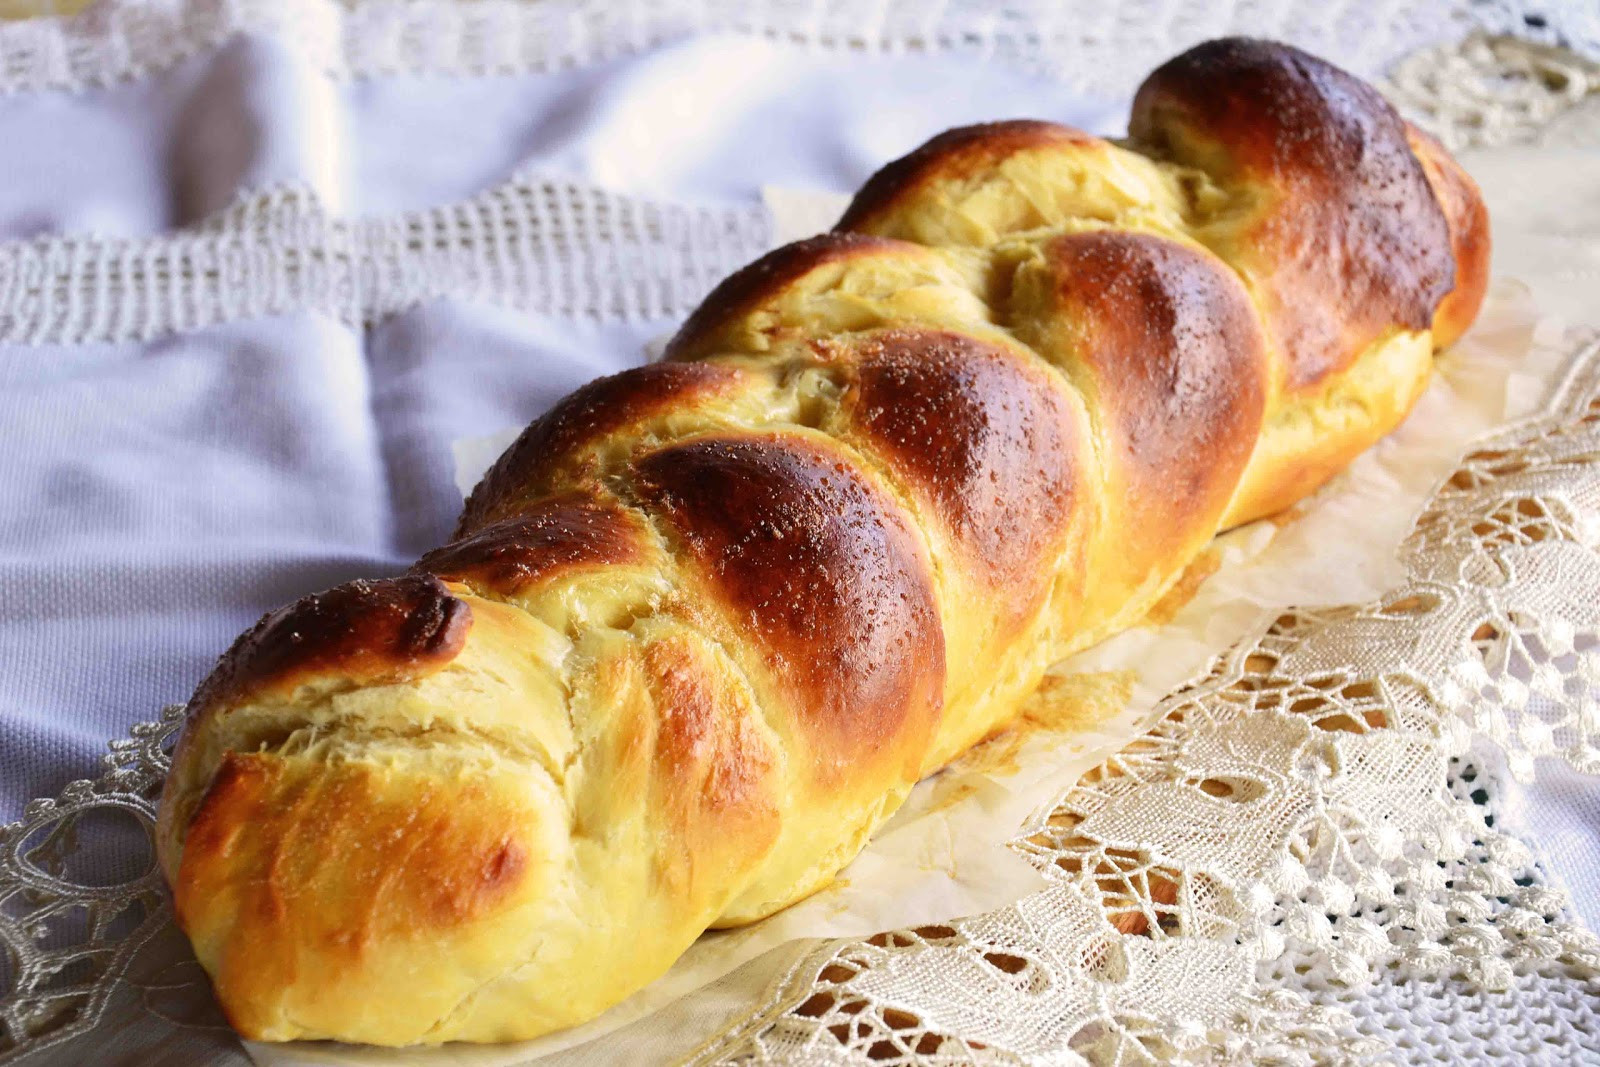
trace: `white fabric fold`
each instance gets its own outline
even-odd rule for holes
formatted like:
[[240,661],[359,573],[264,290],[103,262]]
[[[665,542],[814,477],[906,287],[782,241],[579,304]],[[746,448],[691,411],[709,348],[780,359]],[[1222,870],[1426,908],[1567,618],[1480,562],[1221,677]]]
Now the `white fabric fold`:
[[[182,701],[235,634],[268,609],[342,579],[397,570],[447,535],[458,509],[450,441],[525,423],[584,380],[634,363],[700,291],[759,250],[760,187],[774,181],[848,190],[885,159],[953,121],[1029,113],[1106,129],[1119,108],[1068,92],[1058,80],[945,55],[856,58],[739,35],[687,40],[568,71],[471,78],[417,75],[353,81],[330,77],[324,57],[292,35],[251,31],[137,78],[93,89],[0,95],[0,134],[13,168],[0,186],[0,236],[35,240],[0,245],[0,334],[153,337],[145,343],[0,346],[0,436],[10,451],[0,489],[0,813],[92,772],[105,742],[167,702]],[[617,188],[592,196],[534,182],[504,194],[495,185],[527,168]]]

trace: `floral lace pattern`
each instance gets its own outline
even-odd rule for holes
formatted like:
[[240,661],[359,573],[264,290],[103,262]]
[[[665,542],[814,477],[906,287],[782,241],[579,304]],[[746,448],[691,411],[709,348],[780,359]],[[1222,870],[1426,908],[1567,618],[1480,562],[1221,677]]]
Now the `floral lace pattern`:
[[[1567,981],[1600,992],[1600,940],[1564,917],[1562,895],[1544,884],[1525,846],[1493,828],[1483,767],[1468,758],[1474,728],[1498,741],[1517,771],[1546,754],[1595,770],[1600,653],[1594,597],[1600,565],[1600,351],[1587,349],[1548,416],[1498,433],[1469,452],[1421,516],[1403,549],[1410,582],[1377,604],[1290,612],[1227,657],[1207,680],[1168,697],[1160,726],[1082,780],[1012,843],[1053,879],[1050,889],[997,913],[830,947],[811,959],[767,1006],[704,1050],[701,1063],[761,1063],[840,1059],[922,1063],[1019,1062],[1074,1051],[1092,1063],[1339,1060],[1383,1047],[1381,1038],[1363,1036],[1351,1007],[1375,980],[1445,981],[1496,994],[1543,968],[1560,970]],[[1597,1044],[1594,1004],[1587,1019],[1556,1035],[1561,1050]]]
[[[1208,677],[1169,696],[1159,726],[1081,780],[1012,842],[1050,878],[1050,887],[1000,912],[825,946],[795,967],[770,999],[700,1051],[699,1063],[857,1062],[942,1063],[1220,1061],[1336,1062],[1389,1047],[1370,1017],[1367,991],[1379,984],[1413,997],[1447,987],[1459,997],[1514,997],[1534,986],[1600,992],[1600,941],[1575,923],[1523,844],[1494,827],[1492,770],[1472,741],[1493,737],[1516,771],[1543,754],[1592,770],[1600,753],[1593,695],[1600,683],[1600,621],[1589,591],[1600,583],[1600,348],[1588,341],[1547,413],[1478,442],[1439,489],[1402,549],[1410,581],[1377,603],[1289,612],[1220,661]],[[95,1028],[113,997],[133,998],[140,1027],[217,1026],[201,974],[185,957],[148,858],[154,804],[180,714],[176,707],[113,747],[104,777],[30,806],[21,822],[0,831],[0,937],[14,966],[0,1004],[0,1049],[40,1051],[69,1044]],[[74,866],[73,838],[87,820],[124,818],[146,858],[123,874]],[[1593,996],[1532,1041],[1570,1050],[1600,1042]]]
[[1381,86],[1396,105],[1439,137],[1450,148],[1484,147],[1534,141],[1551,122],[1600,91],[1600,57],[1521,38],[1477,33],[1463,41],[1424,50],[1404,59],[1390,70]]

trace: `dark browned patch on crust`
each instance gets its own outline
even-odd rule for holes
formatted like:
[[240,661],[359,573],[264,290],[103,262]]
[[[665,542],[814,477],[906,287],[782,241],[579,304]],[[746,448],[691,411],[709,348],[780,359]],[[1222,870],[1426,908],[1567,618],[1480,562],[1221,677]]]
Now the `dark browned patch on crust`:
[[500,513],[508,504],[552,488],[557,473],[581,474],[583,468],[571,469],[576,456],[605,436],[700,397],[726,395],[743,376],[737,369],[715,364],[663,364],[657,362],[598,379],[579,388],[530,425],[488,471],[470,495],[457,528],[457,537],[490,520],[507,517]]
[[990,167],[996,162],[1016,152],[1047,144],[1089,145],[1099,143],[1099,139],[1074,128],[1046,121],[1019,119],[954,128],[937,135],[912,152],[883,166],[862,186],[835,227],[835,231],[858,231],[870,223],[872,218],[936,173],[941,178],[957,179]]
[[883,744],[914,765],[941,705],[945,670],[943,636],[926,557],[901,508],[861,478],[847,453],[797,435],[704,437],[660,450],[638,461],[639,491],[682,537],[688,555],[710,582],[707,600],[721,606],[742,637],[761,648],[766,667],[787,690],[795,713],[806,718],[819,742],[819,755],[841,770],[851,757],[870,765],[870,754]]
[[1079,431],[1057,386],[1044,371],[1025,365],[1015,353],[956,333],[897,329],[874,336],[855,352],[854,388],[849,395],[849,417],[873,446],[933,509],[965,552],[967,566],[996,589],[1004,589],[1007,614],[1027,614],[1054,577],[1047,563],[1060,550],[1072,518]]
[[1447,221],[1456,270],[1454,288],[1437,309],[1433,322],[1435,346],[1442,348],[1451,344],[1463,334],[1475,319],[1487,291],[1491,257],[1491,239],[1488,212],[1477,185],[1436,139],[1426,132],[1406,124],[1411,146],[1421,163]]
[[1263,416],[1267,381],[1267,358],[1254,309],[1238,279],[1216,258],[1175,242],[1148,235],[1103,230],[1054,238],[1045,249],[1057,288],[1058,314],[1077,340],[1071,357],[1086,365],[1095,380],[1097,416],[1111,440],[1117,465],[1127,478],[1128,545],[1146,545],[1153,560],[1170,551],[1168,543],[1218,521],[1254,448]]
[[244,695],[291,689],[323,673],[357,685],[391,684],[425,677],[452,661],[464,645],[472,618],[469,604],[452,596],[439,580],[429,575],[409,575],[381,580],[358,580],[304,598],[263,618],[232,645],[190,701],[191,715]]
[[641,519],[614,501],[602,500],[592,492],[576,492],[537,501],[514,518],[491,523],[463,538],[424,555],[412,569],[504,596],[515,596],[541,582],[565,574],[601,566],[642,562],[647,555],[648,531]]
[[1348,366],[1362,350],[1394,327],[1423,331],[1454,283],[1455,270],[1445,218],[1408,143],[1404,122],[1374,89],[1332,65],[1286,45],[1241,37],[1206,42],[1168,62],[1150,75],[1136,95],[1129,129],[1134,138],[1163,154],[1197,166],[1210,166],[1227,185],[1267,185],[1269,200],[1240,239],[1240,266],[1268,299],[1268,330],[1288,357],[1288,385],[1308,388]]
[[762,301],[823,264],[889,250],[921,247],[883,238],[854,234],[829,233],[781,246],[731,275],[718,285],[689,317],[667,346],[665,358],[671,360],[693,359],[706,354],[698,349],[721,324],[742,316]]

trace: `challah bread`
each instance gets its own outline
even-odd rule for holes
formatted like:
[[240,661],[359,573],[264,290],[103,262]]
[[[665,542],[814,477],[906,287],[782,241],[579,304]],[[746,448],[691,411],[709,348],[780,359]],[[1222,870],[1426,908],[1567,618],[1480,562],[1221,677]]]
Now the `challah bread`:
[[1015,122],[951,131],[883,170],[864,187],[835,233],[780,249],[730,278],[690,317],[662,362],[588,384],[529,427],[471,494],[455,539],[400,578],[349,584],[271,614],[235,644],[194,696],[160,809],[159,848],[179,917],[233,1025],[253,1039],[331,1038],[385,1044],[526,1038],[587,1020],[661,974],[705,928],[757,920],[827,885],[920,778],[1011,718],[1049,663],[1138,621],[1219,529],[1289,506],[1402,419],[1425,381],[1433,349],[1467,328],[1484,293],[1487,221],[1471,179],[1364,84],[1286,45],[1230,39],[1206,44],[1162,66],[1139,91],[1125,147],[1044,122]]

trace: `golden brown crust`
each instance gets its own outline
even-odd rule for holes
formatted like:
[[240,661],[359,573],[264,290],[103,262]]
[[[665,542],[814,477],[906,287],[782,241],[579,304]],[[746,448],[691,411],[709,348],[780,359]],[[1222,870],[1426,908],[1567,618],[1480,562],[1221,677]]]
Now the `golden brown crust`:
[[462,648],[472,621],[471,609],[431,576],[416,575],[382,580],[358,580],[303,598],[287,608],[268,614],[234,643],[190,700],[190,716],[243,699],[287,694],[308,680],[335,673],[353,685],[391,684],[416,680],[450,662]]
[[508,597],[519,597],[536,585],[578,572],[645,562],[649,555],[649,529],[637,515],[590,488],[540,500],[521,510],[517,517],[477,527],[474,532],[423,556],[412,570]]
[[1012,122],[952,131],[885,169],[858,196],[837,233],[777,250],[722,284],[674,338],[669,361],[587,385],[528,429],[472,493],[455,542],[426,555],[408,577],[342,587],[270,616],[240,641],[196,694],[161,802],[156,841],[182,924],[240,1032],[268,1040],[328,1037],[382,1043],[528,1038],[590,1019],[660,975],[706,928],[752,922],[828,885],[924,775],[1015,716],[1051,661],[1146,617],[1222,527],[1288,506],[1400,420],[1425,383],[1434,343],[1464,330],[1481,299],[1489,246],[1482,199],[1450,157],[1349,76],[1284,46],[1234,40],[1205,46],[1161,68],[1140,94],[1134,134],[1158,159],[1048,123]]
[[732,275],[699,308],[669,344],[665,357],[677,361],[746,355],[761,360],[813,346],[820,338],[901,323],[961,325],[982,320],[987,310],[971,291],[968,278],[946,257],[917,243],[853,234],[830,233],[779,248]]
[[958,181],[990,169],[1014,153],[1043,146],[1103,146],[1105,142],[1073,127],[1045,121],[1021,119],[959,127],[940,133],[914,151],[882,167],[859,190],[836,225],[834,231],[870,233],[888,210],[909,198],[921,196],[933,182]]
[[[373,971],[393,958],[395,942],[410,944],[419,957],[491,917],[525,891],[549,880],[533,869],[542,862],[524,836],[528,813],[487,789],[414,774],[400,784],[380,766],[353,761],[330,765],[280,759],[268,754],[228,753],[191,824],[175,889],[175,916],[211,965],[219,1001],[241,1034],[272,1037],[297,1024],[361,1017],[351,994],[383,977]],[[421,1005],[439,1001],[426,984],[415,984]],[[229,951],[209,961],[207,947],[226,942]],[[278,998],[286,990],[302,993],[287,1003]]]
[[592,381],[568,396],[532,423],[485,474],[468,499],[457,529],[458,537],[488,522],[513,516],[530,500],[565,485],[579,484],[595,467],[588,451],[597,443],[660,414],[726,395],[740,384],[742,376],[738,369],[714,364],[657,363],[635,368]]
[[1406,127],[1410,145],[1425,170],[1430,186],[1444,213],[1449,229],[1456,270],[1454,287],[1435,312],[1432,323],[1434,345],[1440,348],[1448,347],[1462,335],[1475,319],[1487,292],[1491,257],[1491,241],[1487,207],[1475,182],[1434,137],[1408,123]]
[[[1186,203],[1181,183],[1154,161],[1068,127],[1030,120],[967,127],[942,135],[904,159],[888,164],[848,209],[836,228],[940,248],[994,249],[1007,239],[1099,224],[1168,233],[1183,229]],[[897,183],[895,175],[906,174],[909,180]]]
[[889,240],[855,234],[827,234],[783,245],[739,270],[717,285],[666,345],[664,359],[675,361],[696,359],[714,349],[723,323],[745,319],[756,305],[822,266],[880,253],[905,249],[918,254],[919,249]]
[[1021,268],[1013,293],[1013,317],[1031,322],[1029,337],[1043,356],[1062,365],[1085,392],[1106,450],[1112,480],[1109,527],[1118,543],[1117,563],[1134,581],[1212,535],[1257,441],[1262,421],[1270,367],[1254,310],[1239,280],[1211,255],[1168,240],[1119,230],[1063,235],[1044,244],[1041,261]]
[[781,687],[831,774],[868,775],[880,756],[919,752],[937,714],[944,683],[944,643],[925,553],[901,508],[863,478],[848,453],[821,440],[789,434],[698,438],[651,453],[638,461],[638,492],[682,538],[684,552],[706,577],[706,603],[719,606]]
[[962,565],[992,589],[1002,591],[1009,625],[1031,615],[1050,582],[1050,565],[1061,549],[1073,516],[1072,498],[1078,483],[1082,430],[1074,426],[1059,385],[1026,357],[999,344],[944,331],[900,329],[869,335],[860,345],[847,348],[849,383],[844,414],[854,436],[879,454],[944,527],[963,553]]
[[[386,829],[378,822],[350,825],[345,814],[365,810],[376,769],[363,767],[335,779],[321,778],[298,790],[290,787],[284,762],[263,755],[228,753],[191,825],[185,854],[186,886],[198,890],[208,881],[200,872],[220,860],[234,860],[247,848],[264,859],[255,904],[269,917],[282,917],[290,908],[287,899],[314,891],[313,855],[293,856],[305,868],[285,869],[283,843],[269,839],[273,828],[292,823],[324,848],[336,847],[338,834],[380,834]],[[404,825],[394,831],[409,836],[408,847],[425,849],[429,857],[429,877],[396,882],[383,857],[365,849],[366,866],[342,872],[373,892],[390,893],[396,903],[391,911],[378,911],[359,901],[362,894],[339,898],[350,907],[349,915],[326,915],[329,941],[356,956],[376,938],[392,932],[375,928],[385,918],[404,930],[464,923],[487,911],[520,880],[529,861],[527,850],[509,830],[467,834],[448,809],[431,811],[426,794],[405,805]],[[193,906],[193,892],[178,901],[182,915]],[[274,946],[261,945],[265,956]],[[416,865],[401,869],[416,874]]]
[[1134,101],[1130,132],[1135,141],[1170,159],[1207,169],[1251,198],[1238,219],[1227,219],[1226,256],[1262,298],[1269,337],[1287,356],[1285,385],[1295,390],[1312,388],[1350,365],[1369,346],[1394,329],[1425,331],[1454,282],[1455,269],[1445,217],[1408,142],[1405,123],[1374,89],[1328,63],[1286,45],[1239,37],[1203,43],[1157,69],[1142,85]]
[[1072,357],[1095,376],[1096,415],[1121,448],[1136,514],[1175,518],[1210,514],[1225,501],[1257,438],[1265,400],[1267,361],[1258,323],[1247,294],[1227,268],[1213,257],[1168,240],[1127,232],[1095,232],[1058,237],[1044,248],[1049,268],[1057,283],[1055,313],[1070,323],[1079,341]]
[[673,894],[689,895],[688,884],[698,878],[714,885],[731,885],[736,869],[747,869],[772,848],[780,830],[778,760],[759,728],[760,717],[747,690],[712,658],[709,649],[678,634],[651,642],[643,651],[643,663],[659,721],[654,758],[662,773],[655,775],[651,809],[661,814],[673,841],[662,851],[657,873]]

